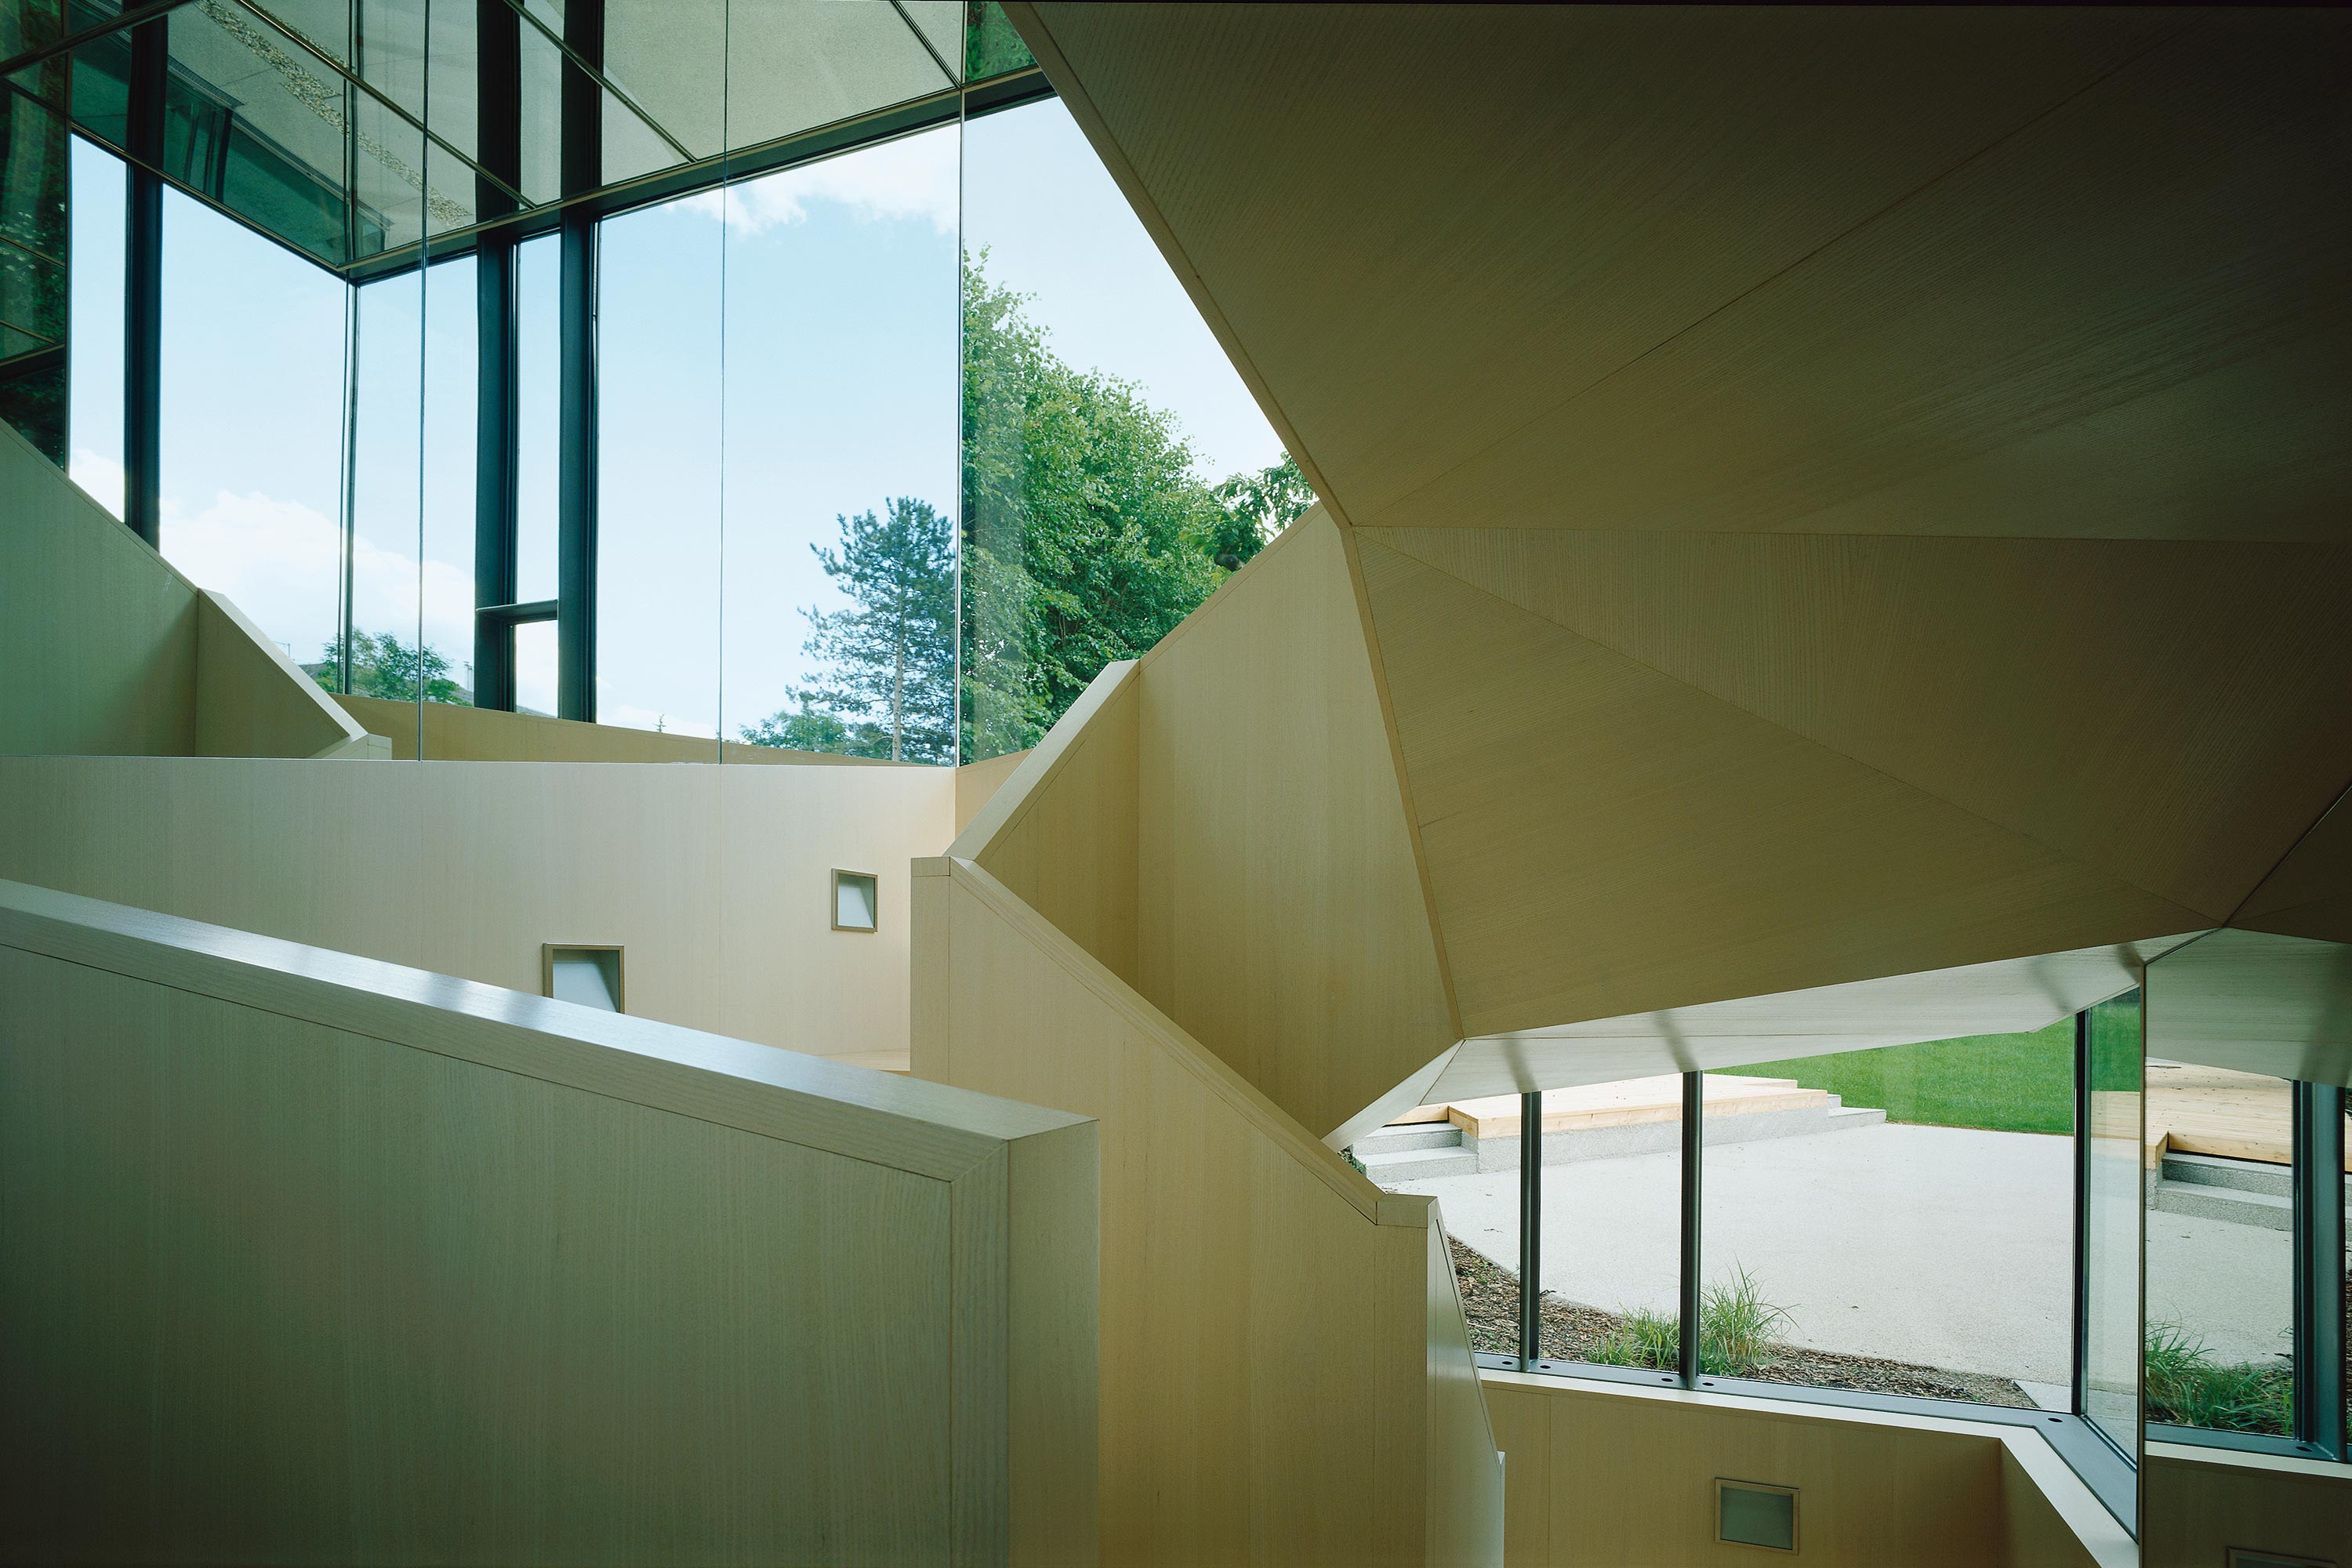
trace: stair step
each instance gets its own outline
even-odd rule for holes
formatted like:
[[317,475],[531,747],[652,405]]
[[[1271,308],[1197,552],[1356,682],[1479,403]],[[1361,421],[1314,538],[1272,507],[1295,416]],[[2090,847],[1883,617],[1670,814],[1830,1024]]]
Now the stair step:
[[2182,1152],[2168,1152],[2162,1161],[2161,1174],[2165,1180],[2181,1184],[2252,1193],[2282,1199],[2292,1196],[2291,1171],[2284,1165]]
[[1474,1152],[1459,1147],[1438,1147],[1412,1149],[1392,1152],[1366,1154],[1359,1144],[1356,1153],[1369,1178],[1377,1184],[1386,1185],[1436,1177],[1474,1174],[1478,1173],[1478,1157]]
[[1384,1130],[1364,1136],[1354,1146],[1360,1158],[1370,1158],[1372,1154],[1428,1148],[1460,1148],[1464,1142],[1462,1130],[1448,1123],[1424,1123]]
[[2231,1187],[2164,1178],[2157,1181],[2149,1206],[2157,1211],[2290,1232],[2293,1227],[2293,1205],[2290,1198]]
[[1832,1095],[1831,1108],[1823,1114],[1824,1130],[1840,1130],[1884,1123],[1888,1119],[1885,1109],[1844,1106]]

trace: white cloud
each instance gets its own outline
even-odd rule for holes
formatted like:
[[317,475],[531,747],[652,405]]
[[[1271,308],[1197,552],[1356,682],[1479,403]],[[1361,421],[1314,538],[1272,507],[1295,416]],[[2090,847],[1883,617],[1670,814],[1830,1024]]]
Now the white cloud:
[[834,202],[846,206],[862,221],[923,219],[943,235],[956,235],[959,213],[958,164],[953,137],[929,133],[906,138],[730,186],[724,193],[706,192],[686,200],[687,208],[717,219],[722,216],[735,231],[753,235],[804,220],[811,202]]
[[[204,510],[190,516],[176,500],[167,498],[163,507],[162,542],[165,557],[194,584],[224,594],[299,660],[315,660],[335,634],[341,567],[340,528],[334,520],[299,502],[283,501],[259,491],[242,494],[223,490]],[[414,640],[418,635],[420,594],[423,639],[444,654],[462,680],[471,659],[473,584],[468,572],[444,561],[425,561],[421,571],[414,555],[362,538],[355,542],[352,562],[355,625],[359,629]]]
[[81,447],[72,450],[68,476],[89,495],[120,520],[123,510],[124,476],[121,462]]

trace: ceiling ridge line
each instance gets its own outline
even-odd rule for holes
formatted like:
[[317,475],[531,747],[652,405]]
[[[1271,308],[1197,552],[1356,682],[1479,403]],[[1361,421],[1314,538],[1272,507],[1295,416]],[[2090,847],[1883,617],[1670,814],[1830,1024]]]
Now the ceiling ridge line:
[[1531,525],[1523,527],[1498,523],[1454,524],[1423,522],[1349,524],[1367,536],[1422,532],[1459,536],[1475,532],[1531,536],[1566,534],[1672,539],[1804,540],[1878,540],[1910,542],[1999,543],[2058,546],[2131,545],[2199,547],[2236,551],[2263,548],[2352,554],[2352,542],[2338,540],[2231,540],[2197,537],[1896,532],[1873,530],[1717,529]]
[[1998,821],[1979,811],[1800,731],[1663,668],[1601,638],[1589,635],[1470,580],[1447,568],[1377,539],[1364,542],[1397,554],[1566,636],[1586,643],[1721,707],[1769,727],[2019,840],[2036,846],[2063,862],[2149,898],[2189,918],[2191,926],[2204,930],[2216,924],[2216,919],[2048,842],[2039,836]]
[[2234,922],[2251,900],[2336,810],[2344,807],[2347,799],[2352,799],[2352,781],[2347,781],[2276,859],[2263,870],[2220,923],[2221,927],[2235,929]]
[[1939,171],[1769,274],[1717,303],[1654,343],[1538,411],[1380,509],[1381,514],[1422,496],[1580,399],[1657,354],[1720,315],[1787,278],[1909,203],[2040,125],[2161,49],[2170,47],[2199,24],[2193,16],[2178,29],[2163,36]]

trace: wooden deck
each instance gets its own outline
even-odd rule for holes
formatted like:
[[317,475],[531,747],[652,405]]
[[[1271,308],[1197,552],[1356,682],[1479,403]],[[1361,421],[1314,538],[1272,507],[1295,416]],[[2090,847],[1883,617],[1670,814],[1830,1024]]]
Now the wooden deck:
[[[1680,1119],[1682,1106],[1681,1079],[1670,1073],[1612,1083],[1545,1091],[1543,1130],[1548,1133]],[[1710,1074],[1705,1079],[1705,1109],[1709,1117],[1803,1109],[1823,1105],[1830,1098],[1824,1091],[1801,1088],[1794,1080]],[[1515,1094],[1421,1107],[1391,1123],[1450,1121],[1472,1137],[1517,1137],[1521,1121],[1521,1100]]]
[[[2199,1153],[2282,1164],[2291,1163],[2292,1137],[2289,1089],[2282,1079],[2225,1069],[2151,1060],[2147,1066],[2147,1166],[2156,1169],[2167,1152]],[[2347,1171],[2352,1173],[2352,1148],[2347,1148]]]

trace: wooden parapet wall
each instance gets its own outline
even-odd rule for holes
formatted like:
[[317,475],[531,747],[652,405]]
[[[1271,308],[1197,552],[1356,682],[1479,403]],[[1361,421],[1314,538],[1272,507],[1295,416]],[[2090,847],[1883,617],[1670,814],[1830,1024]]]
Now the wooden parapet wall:
[[1095,1126],[1081,1119],[339,954],[0,881],[0,1556],[10,1561],[465,1563],[1087,1563],[1095,1561]]
[[1381,1194],[1098,961],[971,861],[945,857],[916,866],[915,1074],[1094,1117],[1103,1126],[1100,1494],[1103,1561],[1125,1564],[1498,1563],[1502,1484],[1433,1200]]
[[367,756],[387,754],[223,595],[196,587],[16,434],[0,426],[0,669],[9,672],[0,700],[0,754],[107,755]]

